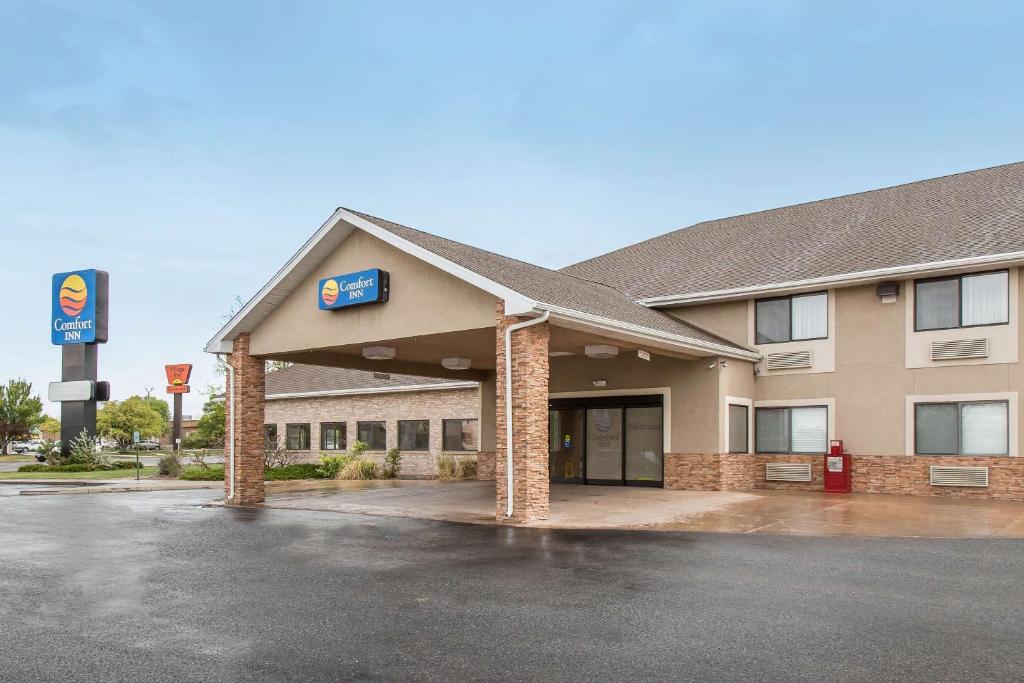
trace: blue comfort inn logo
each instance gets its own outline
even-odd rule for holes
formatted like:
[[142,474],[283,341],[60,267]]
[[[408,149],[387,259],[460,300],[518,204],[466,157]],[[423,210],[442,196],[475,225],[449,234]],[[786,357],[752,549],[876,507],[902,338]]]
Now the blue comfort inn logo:
[[367,304],[387,302],[389,294],[389,274],[385,271],[375,268],[348,274],[324,278],[319,281],[317,289],[318,305],[321,310],[334,310]]
[[58,345],[89,343],[101,343],[106,341],[106,308],[107,286],[106,273],[92,269],[53,274],[52,280],[51,342]]

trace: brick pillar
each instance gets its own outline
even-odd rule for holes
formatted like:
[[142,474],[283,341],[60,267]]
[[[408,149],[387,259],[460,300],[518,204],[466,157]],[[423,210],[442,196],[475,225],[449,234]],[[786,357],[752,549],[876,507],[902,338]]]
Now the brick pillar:
[[[249,334],[243,334],[234,340],[229,362],[234,369],[234,443],[235,447],[234,498],[230,497],[231,466],[229,461],[230,453],[229,446],[225,450],[225,503],[232,505],[248,505],[262,502],[264,498],[264,473],[263,469],[265,378],[265,360],[249,355]],[[226,435],[230,435],[231,423],[231,389],[229,376],[226,388],[226,411],[227,418]]]
[[[550,329],[547,322],[513,332],[512,351],[512,371],[514,507],[512,521],[522,523],[548,518],[549,513],[548,418],[548,381],[549,377],[548,348]],[[497,308],[497,362],[496,403],[497,445],[495,463],[496,495],[496,517],[505,519],[507,494],[505,395],[505,328],[524,319],[503,316],[503,302],[499,301]]]

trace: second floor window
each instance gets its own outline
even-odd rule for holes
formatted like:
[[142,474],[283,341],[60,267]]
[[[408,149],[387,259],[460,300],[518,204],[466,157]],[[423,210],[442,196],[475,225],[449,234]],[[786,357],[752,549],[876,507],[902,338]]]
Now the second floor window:
[[915,330],[919,331],[1001,324],[1008,323],[1008,307],[1009,287],[1007,270],[988,273],[974,274],[915,281]]
[[786,297],[756,300],[755,305],[756,344],[763,344],[828,338],[828,295],[825,291],[820,293],[803,294]]

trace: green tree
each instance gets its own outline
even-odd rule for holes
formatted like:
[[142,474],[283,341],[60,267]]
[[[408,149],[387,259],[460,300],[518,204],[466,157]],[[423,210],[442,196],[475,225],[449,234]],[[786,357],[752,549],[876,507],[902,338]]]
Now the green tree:
[[152,436],[165,436],[169,430],[168,424],[171,419],[171,412],[167,401],[153,396],[139,397],[159,413],[160,413],[163,419],[163,429],[158,433]]
[[61,428],[61,424],[60,421],[48,415],[43,415],[43,419],[38,426],[39,431],[43,434],[55,434],[59,436]]
[[163,435],[167,428],[167,421],[158,409],[144,397],[133,396],[121,401],[108,401],[97,414],[97,430],[103,436],[115,440],[122,450],[127,450],[132,444],[133,432],[138,431],[143,438],[153,437]]
[[225,432],[226,412],[224,402],[211,399],[204,404],[203,413],[198,421],[196,430],[187,437],[185,446],[192,448],[218,448],[223,447],[225,440]]
[[7,386],[0,386],[0,454],[5,454],[10,443],[18,439],[30,436],[32,430],[43,421],[42,402],[38,396],[32,396],[32,384],[22,379],[8,381]]

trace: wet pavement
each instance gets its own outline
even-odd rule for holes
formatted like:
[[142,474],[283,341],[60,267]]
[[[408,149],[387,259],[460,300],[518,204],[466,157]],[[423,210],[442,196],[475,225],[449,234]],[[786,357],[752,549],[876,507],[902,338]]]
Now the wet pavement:
[[899,539],[665,532],[528,529],[308,511],[201,507],[219,492],[183,491],[109,495],[0,498],[0,672],[5,680],[570,680],[1012,680],[1024,669],[1020,588],[1024,580],[1024,542],[1012,539]]
[[[777,491],[733,492],[674,491],[637,487],[551,485],[551,517],[530,526],[560,528],[627,528],[657,530],[810,535],[838,535],[912,537],[1024,537],[1024,504],[1015,501],[865,494],[794,493]],[[268,507],[384,515],[397,515],[428,519],[493,524],[495,507],[494,482],[384,481],[279,482],[268,489]]]

